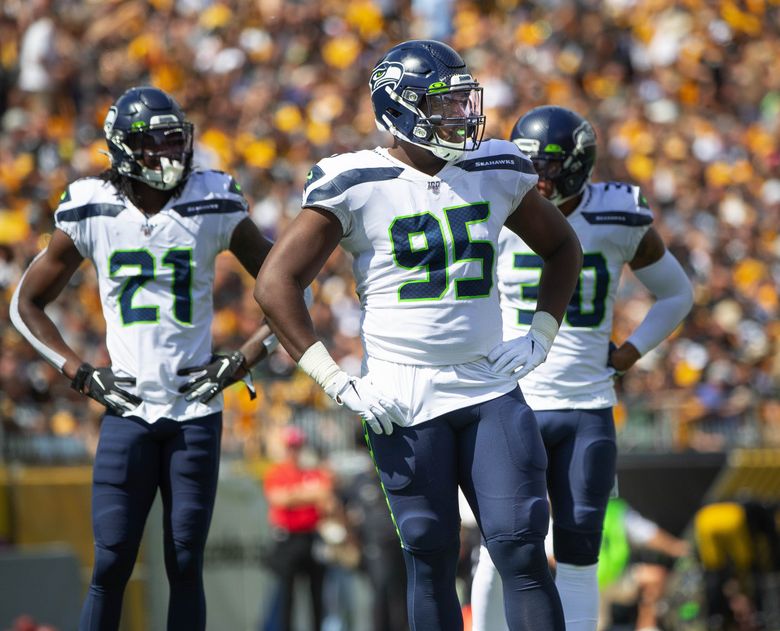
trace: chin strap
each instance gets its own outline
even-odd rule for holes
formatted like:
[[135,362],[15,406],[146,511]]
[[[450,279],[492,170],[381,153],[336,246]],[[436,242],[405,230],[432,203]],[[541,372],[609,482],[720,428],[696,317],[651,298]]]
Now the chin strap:
[[427,149],[437,157],[449,162],[459,159],[466,152],[462,149],[449,148],[441,145],[420,145]]
[[142,166],[143,181],[152,187],[162,190],[169,190],[174,188],[178,185],[182,178],[184,173],[184,166],[179,160],[172,160],[166,157],[160,158],[161,172]]
[[576,197],[582,193],[590,182],[590,180],[586,180],[582,188],[575,193],[569,196],[565,197],[561,197],[557,191],[557,187],[555,187],[555,193],[548,200],[555,205],[559,207],[566,202]]

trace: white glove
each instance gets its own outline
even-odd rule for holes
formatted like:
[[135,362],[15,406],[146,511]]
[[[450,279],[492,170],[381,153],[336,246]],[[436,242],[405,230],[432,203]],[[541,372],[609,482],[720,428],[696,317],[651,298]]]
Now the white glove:
[[503,342],[492,349],[486,358],[492,363],[492,368],[495,372],[514,376],[518,381],[545,361],[548,353],[558,329],[558,324],[553,316],[545,312],[535,312],[528,334],[523,337]]
[[360,378],[350,376],[337,365],[321,342],[317,341],[305,351],[298,363],[299,367],[313,378],[339,405],[343,405],[360,416],[376,434],[391,434],[393,430],[393,423],[404,426],[408,409],[392,397],[381,393],[367,376]]
[[368,375],[361,378],[353,377],[341,370],[332,381],[324,387],[325,392],[335,400],[339,405],[343,405],[357,414],[366,421],[375,433],[391,435],[393,431],[393,423],[403,426],[406,416],[406,411],[402,405],[391,397],[385,396],[372,384]]

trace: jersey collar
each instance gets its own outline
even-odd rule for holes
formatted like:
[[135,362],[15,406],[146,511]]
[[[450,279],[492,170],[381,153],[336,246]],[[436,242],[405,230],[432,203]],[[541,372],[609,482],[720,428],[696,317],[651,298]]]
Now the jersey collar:
[[373,151],[393,164],[404,168],[404,175],[411,179],[427,182],[432,181],[440,181],[444,179],[442,176],[451,167],[452,163],[446,163],[436,175],[430,175],[416,169],[412,166],[406,163],[396,159],[390,154],[386,147],[376,147]]

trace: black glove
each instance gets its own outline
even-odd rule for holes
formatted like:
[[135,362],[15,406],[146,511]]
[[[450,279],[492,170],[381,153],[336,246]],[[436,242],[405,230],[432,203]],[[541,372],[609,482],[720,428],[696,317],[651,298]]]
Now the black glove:
[[82,363],[71,383],[73,389],[97,401],[110,410],[124,413],[133,411],[143,400],[118,386],[130,386],[135,385],[137,379],[130,377],[117,377],[110,367],[95,368],[87,363]]
[[[250,393],[250,398],[254,399],[256,394],[244,355],[239,350],[228,355],[214,354],[209,364],[200,366],[180,369],[177,373],[178,376],[185,376],[196,375],[183,386],[179,388],[179,393],[186,394],[185,400],[190,401],[197,399],[202,403],[207,403],[218,393],[230,385],[240,380],[245,382]],[[246,372],[242,378],[237,378],[236,374],[242,369]]]

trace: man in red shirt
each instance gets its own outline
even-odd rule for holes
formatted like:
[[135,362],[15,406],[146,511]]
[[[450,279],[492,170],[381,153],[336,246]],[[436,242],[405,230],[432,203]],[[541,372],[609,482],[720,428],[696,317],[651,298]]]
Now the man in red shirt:
[[274,545],[270,558],[271,569],[278,575],[281,591],[282,629],[288,631],[292,628],[293,602],[296,576],[303,575],[309,578],[312,607],[312,631],[320,631],[323,615],[323,600],[322,591],[325,567],[313,554],[314,543],[317,537],[317,527],[322,514],[327,511],[333,499],[331,478],[326,471],[316,468],[303,468],[299,458],[306,439],[305,434],[297,427],[289,427],[284,431],[285,458],[270,467],[264,480],[264,489],[269,505],[269,517]]

